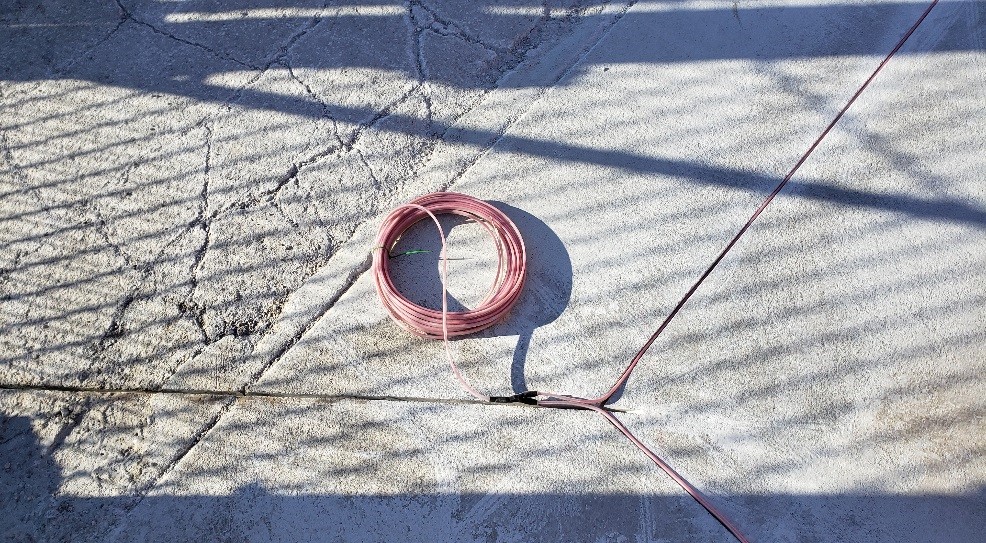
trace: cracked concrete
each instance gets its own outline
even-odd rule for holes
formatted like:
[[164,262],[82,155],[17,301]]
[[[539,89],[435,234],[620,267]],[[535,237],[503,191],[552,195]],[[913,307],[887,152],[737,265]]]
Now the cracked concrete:
[[[722,528],[596,416],[464,403],[437,342],[422,342],[393,325],[377,302],[367,270],[375,228],[385,211],[426,191],[454,189],[496,202],[523,230],[531,260],[525,295],[506,323],[452,345],[470,381],[490,394],[544,388],[577,394],[598,393],[926,6],[925,1],[875,2],[529,2],[465,3],[434,0],[365,4],[304,0],[292,3],[17,0],[0,7],[0,363],[0,507],[6,519],[0,538],[21,541],[126,541],[206,539],[384,541],[723,541]],[[950,0],[939,5],[670,327],[618,399],[626,423],[761,541],[973,541],[985,528],[982,427],[986,198],[981,130],[986,88],[982,1]],[[489,243],[478,226],[450,221],[451,295],[464,307],[480,298],[490,278]],[[395,262],[397,281],[423,305],[438,303],[437,242],[428,228],[415,228],[401,243],[433,251]]]

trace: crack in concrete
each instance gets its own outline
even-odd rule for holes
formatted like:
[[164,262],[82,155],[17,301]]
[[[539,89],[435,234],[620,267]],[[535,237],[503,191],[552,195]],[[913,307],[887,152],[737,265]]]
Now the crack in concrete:
[[119,20],[115,26],[107,33],[102,37],[68,61],[60,66],[54,68],[53,72],[56,76],[61,77],[65,76],[72,67],[80,60],[90,53],[95,50],[108,41],[121,29],[128,19],[125,12],[121,12]]
[[[279,53],[266,65],[269,67],[287,58],[298,41],[305,36],[309,32],[321,24],[325,18],[320,15],[315,15],[297,32],[288,39],[280,48]],[[326,2],[321,5],[321,9],[328,9],[329,2]]]
[[[290,65],[287,60],[293,49],[300,39],[323,22],[325,18],[319,15],[313,17],[294,34],[279,46],[278,51],[261,67],[256,68],[258,71],[255,76],[251,78],[245,83],[234,91],[230,98],[225,101],[226,105],[234,103],[241,99],[246,89],[255,83],[269,71],[275,64],[282,63],[290,69]],[[329,3],[325,3],[321,6],[326,9]]]
[[391,115],[394,109],[398,107],[411,98],[422,86],[422,82],[417,82],[399,97],[388,104],[367,121],[359,125],[348,140],[343,143],[343,150],[347,151],[354,147],[359,141],[365,131],[375,128],[381,122]]
[[421,94],[426,108],[426,122],[430,132],[434,123],[433,116],[434,118],[431,86],[429,82],[429,77],[427,63],[424,54],[424,47],[423,43],[424,39],[425,29],[418,24],[417,17],[414,12],[414,7],[413,3],[409,3],[406,15],[406,21],[410,29],[412,47],[409,52],[415,67],[418,82],[422,90]]
[[328,106],[325,101],[320,98],[313,90],[308,83],[301,79],[295,72],[293,66],[285,60],[284,65],[287,69],[289,74],[292,79],[302,86],[306,94],[318,104],[322,113],[322,118],[335,122],[335,120],[331,114]]
[[[210,125],[202,120],[197,126],[202,128],[204,133],[204,161],[202,185],[199,194],[199,212],[195,219],[188,224],[188,234],[199,227],[204,233],[203,241],[195,251],[190,277],[190,290],[187,301],[179,302],[178,309],[181,314],[190,315],[198,328],[206,345],[210,344],[213,340],[208,332],[205,322],[205,308],[200,306],[195,300],[199,285],[199,278],[211,240],[211,219],[208,214],[209,205],[212,140],[213,133]],[[167,248],[187,233],[180,233],[158,252],[158,258]]]
[[374,187],[378,192],[383,190],[383,186],[381,182],[375,174],[374,170],[367,160],[365,156],[361,150],[357,148],[354,148],[353,151],[357,157],[361,162],[366,169],[368,174],[374,185]]
[[194,349],[194,350],[184,358],[177,360],[173,367],[165,371],[160,379],[161,384],[162,385],[155,390],[164,390],[167,382],[171,380],[180,370],[186,364],[198,358],[205,351],[209,344],[204,344]]
[[409,55],[415,67],[417,79],[419,83],[423,83],[427,79],[426,72],[426,63],[423,57],[423,48],[422,44],[424,29],[419,25],[413,9],[414,3],[408,3],[408,8],[406,14],[406,22],[410,28],[411,40],[412,46]]
[[[276,198],[279,193],[290,181],[295,180],[301,171],[309,167],[313,166],[330,157],[355,150],[357,145],[367,130],[371,130],[381,122],[391,115],[394,109],[415,95],[416,91],[423,87],[420,82],[386,106],[366,122],[359,125],[348,140],[343,140],[337,130],[336,135],[338,146],[334,145],[317,152],[300,161],[292,163],[287,173],[276,181],[274,187],[244,199],[229,204],[211,214],[212,219],[225,214],[235,209],[247,209]],[[337,128],[336,120],[331,115],[328,117]],[[381,186],[379,180],[373,175],[376,185]],[[365,158],[360,152],[360,157],[365,163]],[[426,98],[426,102],[431,102]]]
[[118,7],[122,12],[125,18],[133,21],[139,25],[145,27],[158,34],[169,38],[173,40],[199,49],[205,51],[218,58],[230,61],[252,70],[258,70],[260,67],[249,64],[230,55],[213,49],[203,44],[179,37],[137,17],[123,4],[121,0],[114,0]]
[[[52,455],[58,448],[62,446],[72,432],[80,426],[86,415],[92,408],[88,399],[75,410],[71,410],[64,408],[59,414],[68,420],[56,434],[47,448],[47,455]],[[51,418],[49,420],[55,420],[55,416]]]
[[93,224],[95,230],[100,236],[104,242],[117,257],[121,258],[126,265],[132,268],[136,268],[140,265],[133,261],[130,255],[116,242],[112,238],[109,232],[109,225],[102,213],[99,209],[96,201],[94,200],[89,203],[87,207],[95,216],[96,220]]
[[471,44],[478,45],[489,51],[502,54],[510,53],[509,48],[505,48],[486,43],[482,39],[468,31],[458,23],[453,20],[444,17],[440,15],[437,9],[422,0],[409,0],[409,9],[416,7],[427,13],[432,20],[426,27],[437,34],[444,36],[457,37]]
[[95,372],[95,368],[111,347],[124,335],[125,327],[123,323],[126,312],[137,299],[143,281],[149,273],[149,269],[145,268],[142,275],[135,283],[125,297],[115,307],[109,323],[98,339],[87,346],[89,362],[83,370],[78,373],[79,381],[87,381]]

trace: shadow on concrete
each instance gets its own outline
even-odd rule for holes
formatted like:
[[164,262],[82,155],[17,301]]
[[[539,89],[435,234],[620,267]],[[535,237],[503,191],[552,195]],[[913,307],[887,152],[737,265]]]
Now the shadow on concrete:
[[[442,7],[414,3],[456,31],[463,43],[480,42],[484,27],[513,44],[508,47],[489,46],[472,52],[477,57],[455,60],[478,71],[466,79],[457,71],[428,70],[405,57],[408,51],[419,51],[427,63],[427,48],[414,32],[439,35],[411,12],[403,13],[404,3],[380,2],[365,7],[374,15],[351,15],[349,1],[320,12],[305,1],[242,0],[213,7],[176,2],[156,3],[144,13],[126,2],[107,11],[71,9],[62,21],[54,9],[45,23],[16,23],[17,8],[9,8],[0,23],[5,47],[0,79],[11,81],[40,81],[50,79],[79,79],[141,91],[156,96],[177,95],[210,102],[313,118],[331,117],[336,122],[361,126],[385,116],[389,121],[376,129],[485,148],[495,142],[516,152],[554,159],[683,178],[699,185],[729,186],[765,192],[781,179],[679,160],[665,160],[625,151],[605,150],[457,127],[439,116],[423,120],[412,115],[333,102],[331,97],[298,98],[249,85],[233,88],[215,83],[218,76],[239,70],[258,74],[270,68],[329,70],[364,68],[399,73],[407,80],[473,89],[509,86],[511,80],[501,78],[534,48],[532,38],[511,34],[521,27],[538,36],[557,24],[592,23],[593,15],[577,15],[578,10],[557,20],[543,15],[489,14],[485,3],[469,7],[462,24],[441,17]],[[622,23],[639,29],[647,39],[667,40],[667,47],[608,47],[582,64],[652,63],[659,64],[729,59],[766,61],[858,55],[884,56],[894,43],[867,38],[877,29],[892,24],[903,33],[925,7],[925,3],[889,2],[874,4],[828,4],[819,6],[695,9],[662,3],[626,14]],[[832,186],[823,180],[799,179],[799,197],[888,210],[921,218],[986,226],[986,210],[969,202],[868,192]],[[284,49],[256,61],[236,59],[232,51],[243,44],[243,37],[274,29],[299,29],[300,52],[319,24],[341,29],[332,43],[311,43],[309,54],[291,53]],[[899,55],[982,49],[986,41],[975,38],[976,29],[959,24],[943,29],[943,34],[931,40],[912,39]],[[58,49],[51,39],[55,27],[62,42],[86,44],[92,33],[105,33],[89,51],[67,65],[58,64]],[[139,55],[111,51],[120,45],[113,37],[128,28],[146,36],[127,46],[139,49]],[[938,7],[960,13],[986,13],[986,2],[959,0]],[[540,2],[514,6],[524,13],[542,9]],[[277,16],[264,17],[270,10],[282,10]],[[292,10],[316,15],[292,16]],[[264,51],[275,45],[264,41]]]
[[491,202],[512,220],[523,233],[528,257],[528,274],[523,295],[505,321],[488,330],[486,335],[518,335],[518,340],[513,355],[511,367],[511,385],[514,392],[518,393],[530,390],[525,378],[525,366],[532,337],[537,328],[554,322],[566,309],[571,298],[573,283],[573,272],[571,259],[565,245],[551,227],[530,213],[501,202]]
[[[546,33],[576,21],[594,24],[609,16],[584,14],[585,10],[607,3],[593,0],[561,2],[568,6],[556,15],[546,14],[541,2],[512,2],[513,14],[496,2],[478,2],[462,7],[453,2],[431,1],[393,2],[320,2],[300,0],[228,0],[220,3],[188,2],[136,2],[125,0],[87,9],[55,4],[47,7],[23,1],[5,5],[0,16],[9,58],[25,61],[8,63],[0,69],[3,80],[24,81],[83,76],[101,83],[192,97],[204,101],[227,101],[229,89],[208,84],[209,76],[226,69],[261,70],[276,64],[302,69],[370,68],[402,72],[405,77],[470,88],[487,88],[518,83],[495,80],[505,67],[515,67]],[[639,3],[625,18],[640,29],[662,29],[655,38],[668,41],[668,47],[640,47],[633,43],[589,58],[589,62],[662,64],[732,59],[767,61],[851,55],[885,55],[888,51],[870,39],[874,29],[891,22],[902,23],[900,35],[927,5],[923,2],[841,3],[756,7],[725,4],[715,8],[691,6],[684,2]],[[93,35],[102,39],[91,49],[101,47],[120,23],[136,25],[193,54],[210,56],[220,64],[208,66],[193,62],[174,62],[171,48],[141,52],[143,62],[133,65],[133,53],[102,57],[90,55],[66,67],[64,60],[37,48],[54,40],[83,43]],[[425,62],[431,52],[421,35],[454,38],[463,49],[457,55],[471,55],[473,78],[434,66],[425,70],[403,54],[421,49]],[[310,39],[306,32],[320,25],[331,25],[339,34],[315,55],[305,55],[282,50],[268,53],[283,31],[296,41]],[[932,44],[937,51],[982,50],[983,43],[948,39]],[[268,108],[276,97],[259,94],[244,100],[244,105]],[[981,9],[982,0],[954,0],[951,9]],[[285,100],[273,108],[301,114]],[[838,49],[832,49],[832,34],[841,36]]]
[[[258,481],[209,495],[167,495],[75,496],[59,491],[66,475],[34,434],[29,417],[0,415],[0,506],[5,520],[0,524],[0,540],[21,542],[52,541],[257,541],[393,542],[398,541],[489,542],[526,541],[559,542],[690,541],[728,541],[728,535],[686,495],[581,492],[563,493],[450,493],[437,490],[418,493],[374,494],[312,494],[296,484],[283,494]],[[828,495],[806,494],[731,495],[716,498],[754,541],[879,542],[962,542],[986,531],[986,490],[963,495],[895,495],[867,492]]]

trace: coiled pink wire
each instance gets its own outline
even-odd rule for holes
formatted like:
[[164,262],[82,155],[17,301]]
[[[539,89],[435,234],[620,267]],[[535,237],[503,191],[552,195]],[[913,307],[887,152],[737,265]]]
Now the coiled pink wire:
[[[470,385],[454,362],[448,338],[474,333],[489,327],[504,319],[519,298],[526,278],[526,252],[520,231],[507,216],[488,203],[467,195],[453,192],[442,192],[425,195],[395,209],[385,218],[375,242],[372,271],[377,291],[385,308],[400,326],[414,334],[433,339],[443,339],[447,356],[453,372],[465,390],[481,401],[490,401],[490,396],[483,394]],[[459,312],[449,312],[447,300],[447,266],[445,234],[437,218],[438,214],[454,214],[473,219],[485,227],[495,241],[498,258],[498,266],[493,284],[485,299],[473,309]],[[437,311],[414,304],[396,289],[389,274],[389,255],[403,234],[413,225],[430,217],[439,231],[442,244],[442,311]]]

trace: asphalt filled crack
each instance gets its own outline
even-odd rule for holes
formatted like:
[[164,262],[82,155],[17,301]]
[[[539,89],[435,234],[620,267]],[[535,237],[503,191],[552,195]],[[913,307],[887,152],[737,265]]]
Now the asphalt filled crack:
[[[268,391],[207,389],[149,388],[114,388],[78,387],[57,385],[0,383],[0,391],[25,392],[52,392],[74,394],[104,396],[174,396],[194,398],[227,398],[233,402],[246,399],[291,400],[318,400],[335,403],[348,401],[363,402],[390,402],[417,403],[441,405],[477,405],[495,407],[519,408],[536,407],[528,404],[518,403],[487,402],[472,398],[445,398],[414,396],[359,394],[331,394],[299,392],[295,393]],[[618,412],[627,412],[626,410],[607,406],[607,410]]]

